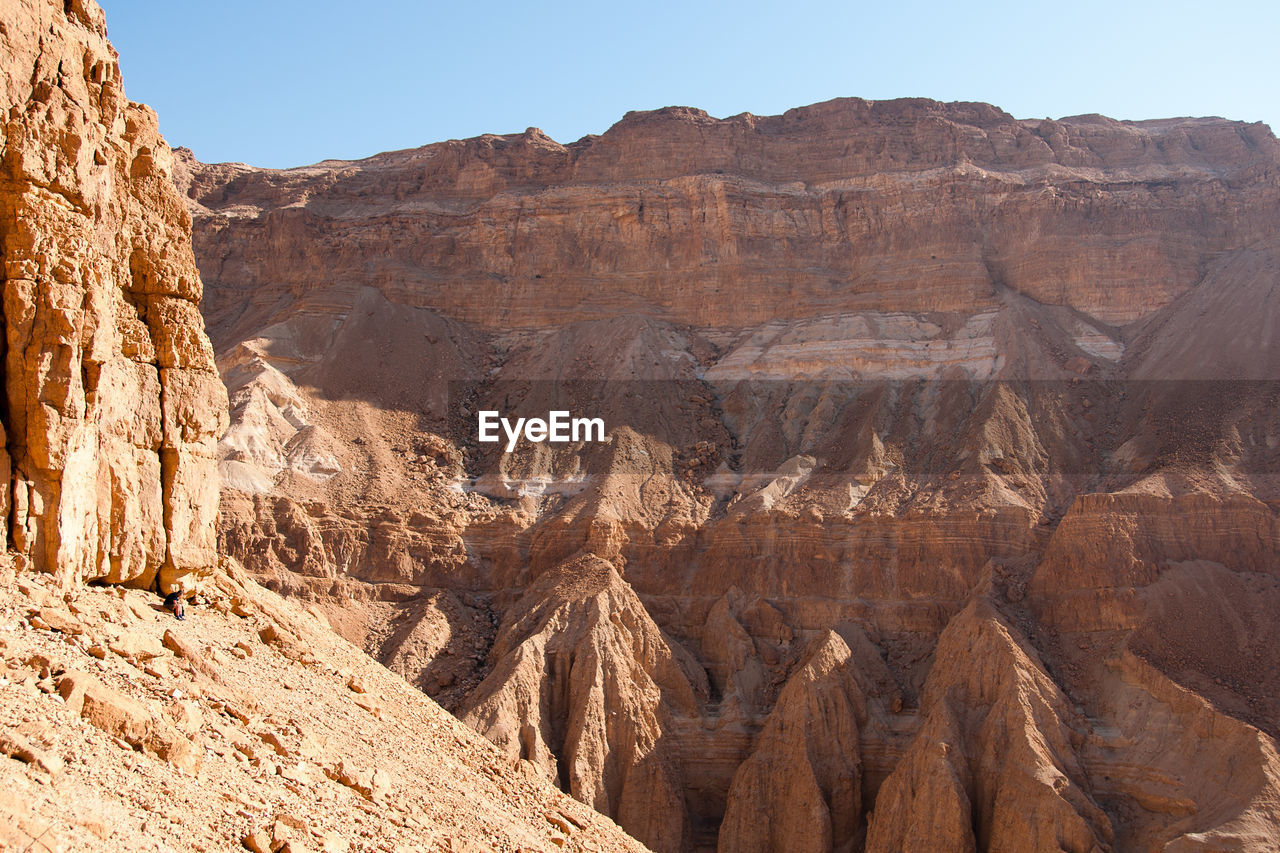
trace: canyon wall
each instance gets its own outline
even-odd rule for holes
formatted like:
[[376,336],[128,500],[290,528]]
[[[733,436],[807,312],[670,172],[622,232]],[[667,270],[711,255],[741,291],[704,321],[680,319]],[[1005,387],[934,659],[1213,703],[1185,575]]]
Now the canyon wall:
[[[1210,118],[1123,122],[1095,116],[1020,121],[988,105],[844,99],[771,116],[716,119],[686,107],[630,114],[605,133],[562,146],[535,130],[279,171],[175,157],[174,177],[194,217],[196,255],[209,290],[204,309],[232,407],[218,451],[224,483],[219,542],[269,586],[322,607],[337,628],[543,776],[612,817],[654,850],[983,850],[1274,849],[1280,683],[1265,675],[1280,628],[1269,603],[1278,600],[1280,393],[1280,145],[1266,127]],[[560,409],[605,419],[607,441],[501,447],[476,441],[477,411],[529,417]]]
[[172,589],[216,565],[216,443],[226,427],[226,398],[198,307],[203,289],[191,249],[191,219],[171,181],[172,153],[158,133],[154,112],[126,100],[101,9],[91,1],[14,0],[0,10],[0,53],[5,64],[0,102],[6,122],[0,145],[0,244],[3,248],[4,450],[0,457],[0,509],[5,519],[0,540],[37,570],[56,573],[68,584],[96,580]]

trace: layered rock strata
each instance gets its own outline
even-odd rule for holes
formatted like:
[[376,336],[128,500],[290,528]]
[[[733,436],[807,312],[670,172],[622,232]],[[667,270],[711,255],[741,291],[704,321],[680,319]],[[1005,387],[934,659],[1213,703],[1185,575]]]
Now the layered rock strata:
[[[220,543],[272,587],[318,604],[340,629],[519,757],[659,850],[1100,850],[1273,848],[1279,682],[1266,676],[1277,631],[1277,422],[1280,146],[1265,127],[1215,119],[1019,121],[988,105],[842,100],[768,117],[711,118],[688,108],[629,115],[606,133],[563,146],[532,130],[284,171],[176,159],[175,176],[193,212],[211,334],[237,409],[219,452],[227,478]],[[606,419],[608,441],[501,448],[476,441],[475,414],[485,408],[531,417],[559,408]]]
[[501,627],[490,654],[496,667],[472,693],[461,719],[491,739],[514,760],[527,759],[578,799],[619,820],[632,835],[655,849],[677,849],[691,841],[680,768],[665,735],[672,729],[672,714],[695,715],[698,693],[706,694],[705,675],[683,648],[664,637],[635,595],[606,561],[586,555],[543,575],[512,611],[512,619]]

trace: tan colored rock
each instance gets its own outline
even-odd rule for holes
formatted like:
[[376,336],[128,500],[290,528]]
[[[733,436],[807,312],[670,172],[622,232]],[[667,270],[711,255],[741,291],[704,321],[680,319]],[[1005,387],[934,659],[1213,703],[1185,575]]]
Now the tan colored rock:
[[348,759],[343,759],[331,768],[325,770],[325,774],[335,781],[352,789],[372,800],[379,800],[388,792],[391,780],[384,770],[359,767]]
[[277,733],[268,729],[258,732],[259,738],[274,750],[278,755],[287,757],[291,754],[284,742]]
[[978,598],[952,620],[940,639],[921,707],[922,725],[912,745],[878,794],[867,838],[868,852],[894,851],[1015,849],[1033,851],[1064,849],[1094,851],[1109,850],[1115,839],[1111,820],[1099,806],[1073,741],[1072,725],[1080,725],[1066,697],[1045,671],[1034,650],[986,600]]
[[62,609],[46,607],[39,610],[39,616],[42,622],[50,629],[72,636],[86,633],[82,621],[67,611]]
[[275,853],[275,849],[272,838],[269,832],[263,829],[259,829],[249,833],[243,837],[242,841],[243,847],[253,853]]
[[[549,775],[565,775],[559,781],[574,797],[615,818],[624,829],[657,851],[677,851],[688,842],[690,830],[682,796],[679,764],[660,737],[670,724],[673,709],[690,714],[707,685],[685,651],[670,643],[649,617],[631,589],[605,560],[585,555],[546,574],[535,583],[512,610],[491,653],[499,664],[473,694],[462,719],[494,741],[511,760],[528,759]],[[559,728],[558,720],[568,720],[567,728]]]
[[31,765],[51,775],[57,775],[64,766],[61,758],[53,752],[39,747],[18,731],[0,731],[0,753],[14,759]]
[[192,737],[202,730],[204,723],[203,715],[197,702],[187,699],[176,701],[166,709],[166,714],[180,732],[187,737]]
[[175,728],[162,720],[154,718],[146,706],[140,702],[104,685],[92,676],[74,675],[62,678],[59,689],[69,706],[78,707],[83,717],[94,726],[132,746],[156,755],[182,771],[193,773],[198,770],[202,760],[202,752]]
[[[1117,325],[1135,320],[1192,287],[1200,274],[1196,260],[1214,241],[1197,220],[1202,179],[1215,180],[1221,168],[1244,176],[1252,200],[1263,200],[1272,185],[1249,170],[1275,161],[1275,142],[1264,126],[1201,120],[1127,124],[1089,115],[1060,121],[1017,120],[989,104],[944,104],[921,99],[873,102],[850,98],[802,107],[779,116],[715,119],[691,107],[630,113],[605,133],[565,146],[537,131],[451,142],[287,173],[233,165],[205,166],[180,157],[177,178],[197,204],[197,252],[209,261],[211,286],[258,295],[267,287],[305,296],[315,306],[350,304],[353,291],[364,285],[381,288],[394,301],[432,308],[460,321],[529,329],[636,310],[633,294],[643,293],[643,308],[660,319],[703,326],[744,327],[870,304],[901,312],[972,310],[1008,286],[1045,304],[1067,305]],[[315,241],[306,216],[279,217],[275,229],[261,227],[267,216],[303,203],[331,218],[327,240]],[[1217,217],[1237,221],[1239,208],[1224,196],[1207,199]],[[1240,223],[1251,241],[1266,233],[1255,218]],[[306,263],[252,262],[284,251]],[[396,271],[361,266],[371,258],[393,258]],[[363,225],[384,215],[395,227],[374,230]],[[344,283],[321,297],[316,281]],[[1135,220],[1126,214],[1136,206],[1151,212]]]
[[148,585],[162,568],[164,590],[212,566],[216,491],[209,492],[214,464],[209,448],[225,422],[225,404],[197,307],[202,288],[190,249],[190,220],[170,182],[172,154],[157,133],[155,115],[123,95],[118,64],[97,5],[43,2],[6,5],[1,16],[6,85],[0,89],[0,107],[9,116],[0,171],[5,338],[6,454],[1,462],[7,516],[12,494],[12,546],[30,558],[34,567],[73,582],[99,579]]
[[225,679],[220,669],[205,658],[198,645],[173,630],[165,630],[162,640],[163,645],[188,664],[196,672],[203,676],[216,682],[223,683]]
[[[862,774],[858,728],[867,721],[866,699],[853,674],[849,646],[836,634],[829,630],[816,642],[782,691],[752,756],[738,769],[728,795],[728,808],[717,840],[720,851],[824,851],[851,849],[862,823]],[[762,814],[771,818],[762,823]]]
[[107,644],[110,651],[123,657],[134,659],[140,661],[148,661],[164,654],[164,648],[160,640],[150,634],[134,631],[125,631]]

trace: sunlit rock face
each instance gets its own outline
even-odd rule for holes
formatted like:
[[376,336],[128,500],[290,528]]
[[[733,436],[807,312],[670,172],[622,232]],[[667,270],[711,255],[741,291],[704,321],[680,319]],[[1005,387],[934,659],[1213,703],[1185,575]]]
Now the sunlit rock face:
[[23,555],[23,565],[58,574],[68,584],[91,580],[131,583],[168,589],[185,583],[216,565],[216,442],[227,425],[226,398],[198,306],[202,287],[191,249],[191,218],[172,182],[172,152],[157,133],[155,113],[126,99],[101,9],[90,0],[65,2],[6,2],[0,12],[0,103],[7,121],[0,145],[0,248],[3,254],[4,450],[0,454],[1,543]]
[[[343,631],[499,744],[658,850],[1274,849],[1278,682],[1267,676],[1277,622],[1280,393],[1280,145],[1265,127],[1215,119],[1018,121],[990,105],[839,100],[769,117],[714,118],[683,107],[629,115],[606,133],[563,146],[532,130],[284,171],[175,159],[174,177],[194,217],[196,255],[209,290],[204,310],[234,408],[219,453],[225,477],[219,543],[276,588],[317,602]],[[479,410],[534,418],[559,409],[606,420],[607,440],[498,446],[476,440]]]

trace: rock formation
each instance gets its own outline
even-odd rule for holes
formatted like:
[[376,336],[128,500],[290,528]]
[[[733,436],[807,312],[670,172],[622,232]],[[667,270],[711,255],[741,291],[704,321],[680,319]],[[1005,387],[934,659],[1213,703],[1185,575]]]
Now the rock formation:
[[[685,107],[630,114],[607,132],[562,146],[535,129],[281,171],[175,157],[174,177],[192,212],[211,337],[235,407],[218,455],[225,478],[219,543],[267,585],[322,608],[337,627],[494,740],[658,850],[987,850],[1274,849],[1280,683],[1265,674],[1274,660],[1278,486],[1280,144],[1266,127],[1207,118],[1122,123],[1098,116],[1020,121],[988,105],[844,99],[766,117],[713,118]],[[557,408],[605,418],[607,441],[498,447],[476,440],[477,411],[537,417]]]
[[862,781],[859,726],[867,724],[867,698],[850,671],[851,655],[848,645],[830,629],[817,641],[788,681],[760,735],[756,749],[736,773],[728,797],[728,807],[718,839],[719,849],[727,851],[852,850],[862,823]]
[[921,707],[920,731],[878,796],[866,849],[872,851],[977,850],[1041,850],[1098,851],[1109,849],[1115,837],[1109,819],[1090,794],[1087,779],[1071,744],[1084,739],[1071,725],[1074,716],[1068,702],[1027,645],[988,603],[978,598],[952,620],[940,638]]
[[504,749],[511,760],[528,760],[573,795],[603,813],[615,815],[633,836],[655,849],[677,849],[690,841],[690,830],[683,800],[683,783],[671,746],[663,741],[671,730],[673,714],[689,717],[696,713],[698,691],[706,695],[705,676],[685,650],[664,638],[635,595],[609,564],[595,556],[584,556],[541,576],[512,611],[512,621],[502,626],[490,654],[495,668],[471,695],[462,719]]
[[0,239],[3,245],[4,408],[1,506],[6,522],[0,538],[38,570],[56,573],[70,583],[101,579],[169,590],[215,566],[217,489],[215,447],[226,426],[226,399],[198,307],[202,287],[191,249],[191,220],[171,182],[172,153],[157,132],[154,113],[125,99],[115,52],[107,41],[103,12],[90,0],[59,2],[7,2],[0,14],[0,49],[5,63],[0,104],[7,118],[0,153]]

